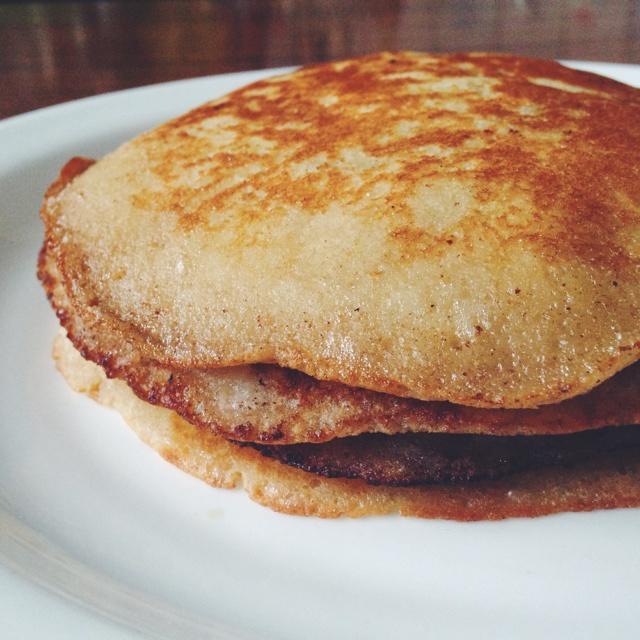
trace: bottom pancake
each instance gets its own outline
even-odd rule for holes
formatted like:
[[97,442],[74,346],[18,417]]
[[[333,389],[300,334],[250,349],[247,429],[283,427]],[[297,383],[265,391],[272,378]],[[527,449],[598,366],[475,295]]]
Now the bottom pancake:
[[392,487],[371,485],[360,479],[328,478],[292,467],[265,456],[251,447],[237,445],[187,422],[172,411],[151,405],[137,398],[123,381],[108,379],[98,366],[83,359],[67,339],[58,337],[54,349],[56,364],[72,387],[119,411],[138,436],[170,462],[213,486],[230,488],[242,486],[253,500],[282,512],[323,517],[358,516],[397,513],[409,516],[463,520],[481,520],[537,516],[566,511],[587,511],[595,509],[640,506],[640,454],[636,448],[614,453],[606,452],[569,468],[560,466],[516,473],[500,479],[453,485],[432,485],[416,487]]

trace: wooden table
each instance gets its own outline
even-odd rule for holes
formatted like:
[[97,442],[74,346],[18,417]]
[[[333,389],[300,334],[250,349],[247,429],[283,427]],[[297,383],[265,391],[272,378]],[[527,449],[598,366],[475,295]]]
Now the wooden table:
[[40,2],[0,3],[0,118],[79,97],[156,82],[224,72],[305,63],[352,56],[380,49],[453,50],[498,50],[533,56],[640,63],[640,3],[636,1],[454,0],[449,1],[385,0],[356,1],[340,0],[202,0],[162,1]]

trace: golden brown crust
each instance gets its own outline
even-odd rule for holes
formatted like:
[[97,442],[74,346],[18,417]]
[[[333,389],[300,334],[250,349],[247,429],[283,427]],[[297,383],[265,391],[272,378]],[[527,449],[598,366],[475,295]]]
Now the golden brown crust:
[[116,316],[145,347],[139,355],[177,369],[262,362],[299,369],[315,377],[399,395],[486,407],[532,407],[584,393],[640,357],[640,180],[640,92],[622,84],[546,62],[507,56],[467,54],[436,56],[403,53],[378,55],[305,69],[295,74],[257,83],[195,110],[140,137],[108,156],[45,202],[43,216],[66,289],[79,305],[94,302],[97,321]]
[[158,451],[164,458],[189,473],[216,487],[242,486],[252,499],[275,510],[292,514],[328,517],[377,515],[395,513],[409,516],[463,520],[492,520],[513,517],[531,517],[566,511],[586,511],[598,509],[640,506],[640,460],[636,451],[614,456],[605,456],[579,468],[551,470],[519,474],[503,480],[456,487],[387,488],[371,486],[362,481],[322,478],[266,458],[252,449],[235,445],[221,437],[195,427],[168,410],[153,406],[138,399],[122,381],[107,379],[99,367],[82,359],[69,342],[60,336],[56,341],[54,355],[58,367],[72,387],[119,411],[141,439]]
[[497,435],[530,435],[569,433],[612,425],[640,423],[640,364],[632,365],[587,394],[538,409],[481,409],[441,402],[428,402],[392,396],[331,382],[316,380],[300,372],[283,369],[275,365],[255,365],[205,370],[168,368],[150,360],[140,360],[139,353],[144,350],[131,328],[103,315],[99,324],[92,317],[93,307],[72,306],[61,284],[51,246],[45,243],[40,259],[39,273],[49,298],[70,338],[84,357],[101,365],[109,377],[123,378],[141,399],[173,410],[192,423],[237,440],[274,443],[319,442],[334,438],[373,432],[392,434],[414,432],[471,433]]

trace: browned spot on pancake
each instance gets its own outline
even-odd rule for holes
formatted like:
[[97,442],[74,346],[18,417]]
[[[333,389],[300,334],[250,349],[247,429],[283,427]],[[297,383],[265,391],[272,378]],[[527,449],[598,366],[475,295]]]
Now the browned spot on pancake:
[[[265,216],[251,205],[238,207],[241,191],[260,192],[265,202],[275,203],[270,216],[296,206],[307,215],[325,210],[333,202],[351,202],[363,192],[336,166],[344,149],[358,149],[371,158],[395,158],[399,164],[393,190],[381,206],[403,214],[396,224],[390,223],[389,238],[401,258],[412,259],[421,252],[446,249],[448,237],[426,234],[420,225],[413,228],[404,202],[418,185],[446,171],[464,172],[465,161],[476,161],[469,173],[480,186],[475,196],[481,203],[497,199],[501,184],[523,180],[535,208],[545,209],[547,215],[527,225],[527,241],[538,245],[543,254],[566,256],[567,249],[588,262],[614,268],[628,258],[616,235],[628,222],[638,222],[637,210],[622,212],[609,184],[601,182],[601,149],[606,148],[611,161],[607,171],[617,176],[615,188],[627,192],[636,203],[640,202],[640,183],[637,172],[637,151],[629,143],[628,132],[618,126],[640,102],[636,92],[613,81],[579,73],[548,61],[468,54],[437,56],[427,59],[407,54],[387,54],[387,68],[380,68],[380,55],[360,59],[357,64],[312,66],[297,74],[295,85],[264,80],[234,92],[223,100],[210,103],[174,120],[148,135],[171,142],[171,158],[150,157],[151,165],[163,183],[173,180],[198,157],[199,170],[214,184],[224,184],[235,171],[260,161],[252,146],[233,146],[233,152],[222,151],[205,158],[203,137],[186,133],[185,129],[208,125],[217,115],[234,120],[225,126],[240,139],[261,138],[280,159],[230,186],[207,195],[198,190],[176,188],[169,196],[157,193],[136,196],[136,207],[175,211],[183,228],[216,227],[216,215],[234,208],[233,218],[224,220],[225,229],[232,227],[240,245],[252,246],[257,240],[252,227]],[[457,90],[451,99],[466,102],[467,111],[460,113],[420,106],[426,95],[412,95],[412,86],[455,77],[462,83],[479,77],[494,82],[489,96],[477,93],[474,86]],[[463,218],[458,225],[464,236],[495,234],[497,241],[519,241],[519,231],[496,219]],[[296,180],[288,176],[289,164],[309,162],[319,154],[326,154],[324,166]],[[416,133],[381,144],[380,134],[391,133],[405,120],[416,124]],[[533,83],[536,78],[548,78],[589,93],[568,91]],[[358,170],[362,181],[379,180],[382,165]],[[426,145],[437,145],[451,153],[445,157],[431,157],[419,150]],[[337,95],[339,109],[324,105],[317,97]],[[475,139],[480,148],[465,150],[464,142]],[[447,88],[433,91],[440,101],[446,100]],[[557,142],[549,147],[544,135],[557,135]],[[536,106],[536,115],[526,115],[529,104]],[[486,127],[477,129],[478,118],[488,121]],[[426,73],[421,80],[403,74]],[[302,123],[304,127],[286,128],[287,123]],[[453,118],[444,128],[438,124],[442,119]],[[377,215],[379,205],[364,212]],[[606,234],[607,242],[598,241]]]
[[227,104],[227,100],[223,100],[205,104],[189,112],[170,121],[165,127],[165,132],[169,132],[173,130],[179,135],[183,134],[182,127],[188,125],[195,124],[204,120],[221,111]]

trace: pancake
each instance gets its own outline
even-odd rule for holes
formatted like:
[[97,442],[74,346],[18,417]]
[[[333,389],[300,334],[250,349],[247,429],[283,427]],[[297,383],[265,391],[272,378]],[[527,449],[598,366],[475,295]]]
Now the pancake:
[[252,445],[261,453],[292,466],[329,477],[360,478],[372,484],[399,486],[407,486],[429,484],[455,484],[497,479],[524,471],[539,470],[558,465],[576,467],[602,454],[612,454],[634,449],[640,460],[640,425],[611,427],[562,436],[516,436],[512,437],[458,434],[437,434],[431,433],[390,435],[378,434],[365,434],[354,437],[338,438],[322,444],[270,445]]
[[503,479],[450,486],[394,487],[373,486],[361,480],[321,477],[265,457],[250,447],[234,444],[208,431],[197,428],[167,409],[156,407],[137,398],[123,381],[107,378],[100,367],[83,359],[67,339],[58,336],[54,350],[55,363],[72,387],[119,411],[139,437],[171,463],[215,487],[243,487],[252,499],[275,510],[292,514],[326,517],[380,515],[394,512],[409,516],[463,520],[479,520],[539,516],[558,512],[640,506],[640,457],[636,448],[613,455],[602,453],[584,464],[568,468],[562,466],[515,474]]
[[134,139],[81,173],[50,191],[42,210],[48,247],[74,314],[89,314],[102,335],[118,336],[118,344],[75,345],[104,362],[135,361],[181,372],[262,363],[301,371],[313,378],[397,396],[488,408],[531,408],[584,394],[640,358],[640,93],[631,87],[549,62],[486,54],[431,55],[403,53],[378,55],[312,67],[257,83],[210,103]]
[[[60,281],[60,274],[47,244],[41,254],[39,273],[49,297],[71,339],[86,358],[100,364],[109,376],[124,379],[138,396],[144,400],[173,410],[192,423],[236,440],[282,444],[325,441],[334,438],[373,432],[391,434],[414,432],[472,433],[504,436],[570,433],[607,426],[640,423],[640,364],[631,365],[588,393],[555,405],[546,405],[537,409],[481,409],[444,402],[426,402],[347,386],[339,383],[317,380],[298,371],[265,364],[209,369],[179,369],[163,366],[152,360],[141,360],[138,355],[140,348],[131,348],[131,336],[123,326],[111,323],[106,332],[104,322],[96,322],[92,314],[93,307],[73,307]],[[82,167],[83,163],[76,160],[75,167]]]

